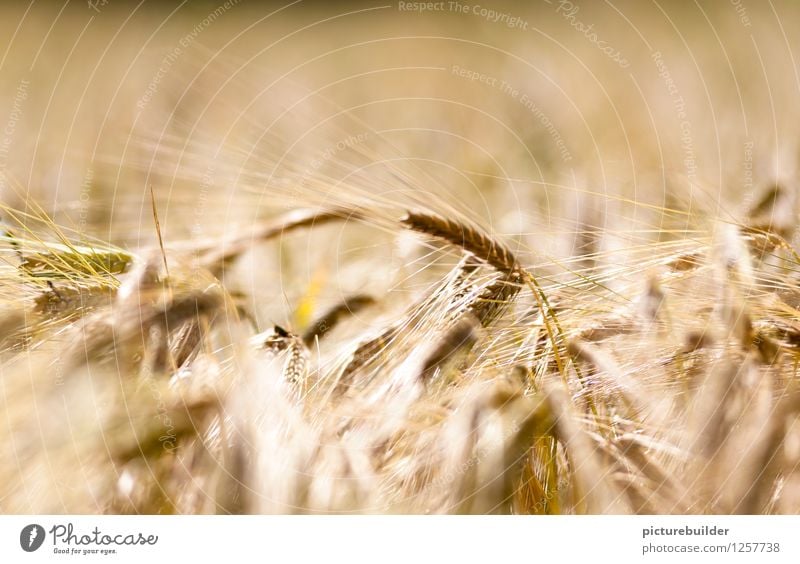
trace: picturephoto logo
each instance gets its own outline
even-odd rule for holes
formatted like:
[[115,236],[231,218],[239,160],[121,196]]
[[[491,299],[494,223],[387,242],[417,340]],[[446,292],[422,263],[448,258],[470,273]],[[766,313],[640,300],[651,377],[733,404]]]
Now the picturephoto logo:
[[23,528],[20,534],[20,544],[22,549],[27,552],[33,552],[39,549],[42,545],[45,539],[45,530],[41,525],[35,524],[30,524]]

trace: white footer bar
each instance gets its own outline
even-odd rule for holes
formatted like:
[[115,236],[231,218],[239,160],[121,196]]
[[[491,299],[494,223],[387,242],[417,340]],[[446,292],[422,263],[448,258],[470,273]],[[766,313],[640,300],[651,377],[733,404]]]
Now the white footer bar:
[[628,517],[618,516],[557,517],[311,516],[255,516],[0,516],[0,560],[4,562],[97,562],[130,563],[179,561],[191,562],[303,562],[363,564],[474,562],[533,562],[557,557],[559,562],[757,562],[761,563],[800,562],[800,517],[732,517],[710,516]]

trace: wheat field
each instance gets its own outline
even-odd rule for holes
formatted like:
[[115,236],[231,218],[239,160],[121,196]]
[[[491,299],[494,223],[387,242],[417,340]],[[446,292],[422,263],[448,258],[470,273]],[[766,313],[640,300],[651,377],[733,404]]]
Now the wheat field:
[[800,6],[791,2],[454,2],[136,3],[91,1],[0,6],[3,43],[0,59],[0,414],[0,512],[62,514],[398,513],[405,514],[794,514],[800,512],[800,256],[798,250],[798,163]]

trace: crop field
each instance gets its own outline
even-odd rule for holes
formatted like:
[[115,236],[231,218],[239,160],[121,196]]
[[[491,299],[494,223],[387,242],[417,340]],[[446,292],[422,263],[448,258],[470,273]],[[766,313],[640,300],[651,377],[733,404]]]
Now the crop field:
[[0,513],[85,514],[795,514],[800,512],[800,238],[798,234],[800,179],[800,3],[771,1],[665,2],[540,0],[528,2],[130,2],[92,1],[0,5]]

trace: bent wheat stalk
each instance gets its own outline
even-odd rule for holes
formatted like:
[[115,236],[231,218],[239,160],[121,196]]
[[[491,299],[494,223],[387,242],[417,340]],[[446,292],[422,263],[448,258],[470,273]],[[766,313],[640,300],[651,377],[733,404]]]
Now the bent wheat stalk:
[[319,210],[315,211],[303,210],[293,211],[278,219],[270,222],[251,233],[239,236],[214,247],[203,252],[200,261],[201,265],[217,276],[228,264],[235,260],[255,242],[263,242],[299,229],[324,225],[332,222],[358,218],[362,216],[357,210],[340,210]]

